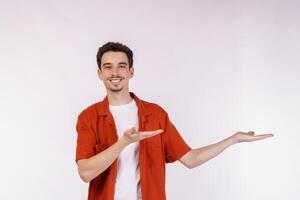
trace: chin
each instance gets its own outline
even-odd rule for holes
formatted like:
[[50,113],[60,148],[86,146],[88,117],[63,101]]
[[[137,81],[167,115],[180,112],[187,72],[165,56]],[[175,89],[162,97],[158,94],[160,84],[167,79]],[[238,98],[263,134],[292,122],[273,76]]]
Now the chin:
[[113,92],[119,92],[123,90],[123,88],[117,89],[113,88],[109,88],[110,91]]

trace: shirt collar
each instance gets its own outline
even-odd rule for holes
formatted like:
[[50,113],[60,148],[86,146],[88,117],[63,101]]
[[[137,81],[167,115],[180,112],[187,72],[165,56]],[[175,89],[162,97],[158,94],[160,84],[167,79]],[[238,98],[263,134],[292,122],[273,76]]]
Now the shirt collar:
[[[151,113],[147,108],[145,108],[144,104],[141,99],[140,99],[132,92],[130,92],[130,96],[134,99],[137,105],[139,114],[140,115],[145,117],[152,114]],[[97,108],[96,106],[97,111],[100,116],[105,116],[110,115],[109,106],[109,104],[108,99],[107,94],[102,101],[102,103],[98,104]]]

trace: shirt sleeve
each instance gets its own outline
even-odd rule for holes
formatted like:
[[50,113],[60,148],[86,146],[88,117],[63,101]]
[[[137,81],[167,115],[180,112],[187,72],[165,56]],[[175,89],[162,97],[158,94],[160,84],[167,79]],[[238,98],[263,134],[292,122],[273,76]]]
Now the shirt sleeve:
[[167,113],[165,120],[165,127],[163,135],[164,139],[164,144],[165,158],[167,163],[171,163],[178,160],[179,159],[189,151],[191,150],[191,147],[189,147],[181,136],[180,134],[170,120]]
[[78,160],[90,158],[95,155],[94,150],[94,146],[96,145],[96,141],[95,134],[90,125],[89,126],[90,122],[85,115],[83,111],[78,117],[76,126],[77,136],[76,158],[76,163]]

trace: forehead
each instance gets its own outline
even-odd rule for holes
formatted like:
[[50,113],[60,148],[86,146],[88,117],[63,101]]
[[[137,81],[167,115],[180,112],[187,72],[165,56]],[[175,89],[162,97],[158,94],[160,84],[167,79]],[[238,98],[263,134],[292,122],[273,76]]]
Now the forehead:
[[119,52],[109,51],[105,53],[102,56],[101,61],[102,65],[105,63],[115,63],[124,62],[128,63],[128,59],[126,53],[122,52]]

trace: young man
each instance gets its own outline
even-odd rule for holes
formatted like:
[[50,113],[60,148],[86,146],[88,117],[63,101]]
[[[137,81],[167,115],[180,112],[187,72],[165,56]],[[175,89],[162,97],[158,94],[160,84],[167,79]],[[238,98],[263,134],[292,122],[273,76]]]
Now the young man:
[[138,98],[135,94],[129,91],[129,80],[134,76],[133,59],[133,53],[128,47],[120,43],[109,42],[100,47],[97,55],[98,75],[105,85],[107,96],[100,102],[94,104],[82,111],[78,117],[76,129],[78,134],[77,140],[76,159],[79,175],[85,182],[89,182],[89,187],[88,200],[165,200],[165,163],[170,163],[178,160],[187,167],[191,169],[198,166],[216,156],[231,145],[241,142],[249,142],[263,139],[272,136],[272,134],[255,135],[254,132],[238,132],[227,138],[215,144],[195,149],[191,149],[185,142],[170,120],[166,111],[158,105],[154,103],[147,102]]

